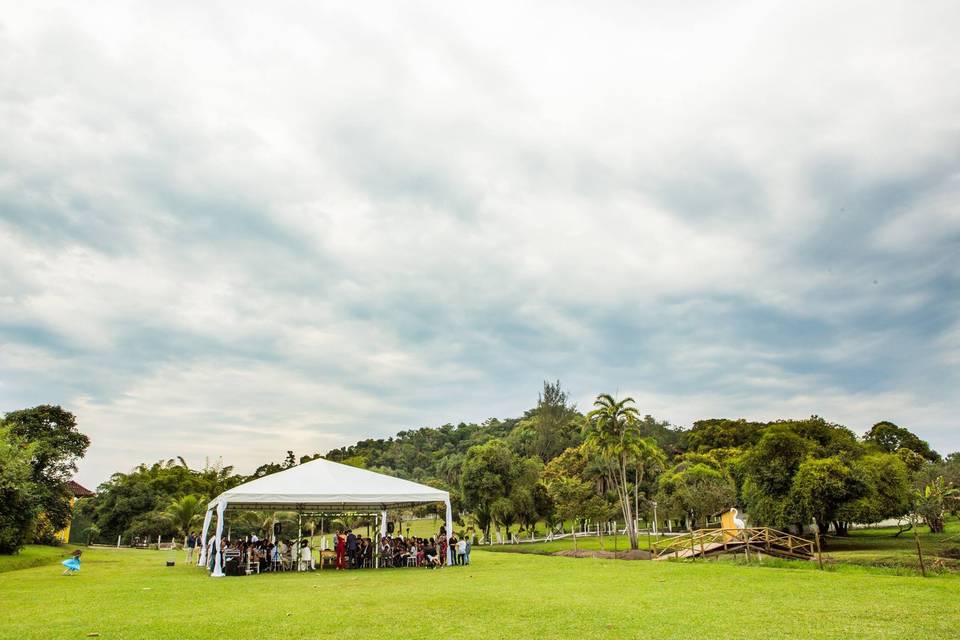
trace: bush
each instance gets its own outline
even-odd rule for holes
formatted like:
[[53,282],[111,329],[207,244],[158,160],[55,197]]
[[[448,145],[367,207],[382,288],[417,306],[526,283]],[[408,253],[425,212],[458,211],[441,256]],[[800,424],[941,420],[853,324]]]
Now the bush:
[[35,486],[31,480],[31,465],[32,447],[10,433],[9,429],[0,428],[0,554],[10,554],[18,552],[26,542],[38,510],[38,505],[33,492]]
[[34,520],[31,527],[32,531],[27,539],[34,544],[50,546],[59,546],[63,543],[57,535],[59,531],[47,516],[47,513],[40,513]]
[[125,537],[138,537],[148,541],[155,540],[157,536],[161,536],[165,538],[169,538],[177,534],[176,527],[166,513],[154,510],[135,517],[125,532]]

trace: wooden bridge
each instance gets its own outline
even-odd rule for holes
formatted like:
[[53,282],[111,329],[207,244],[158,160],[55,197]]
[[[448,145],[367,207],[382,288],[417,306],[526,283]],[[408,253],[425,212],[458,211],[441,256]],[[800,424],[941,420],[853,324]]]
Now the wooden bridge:
[[653,558],[657,560],[673,558],[695,558],[724,553],[745,551],[786,558],[810,560],[817,556],[817,542],[769,528],[740,528],[731,529],[701,529],[654,544],[652,550]]

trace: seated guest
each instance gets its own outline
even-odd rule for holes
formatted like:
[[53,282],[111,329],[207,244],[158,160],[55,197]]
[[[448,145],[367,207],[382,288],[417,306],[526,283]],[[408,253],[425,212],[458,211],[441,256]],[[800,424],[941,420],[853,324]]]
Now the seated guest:
[[365,564],[366,557],[369,546],[368,538],[358,537],[357,564],[357,568],[362,568]]
[[431,538],[427,545],[425,552],[426,564],[432,568],[436,568],[437,566],[441,566],[440,556],[435,539]]
[[379,550],[382,566],[391,566],[394,564],[395,550],[391,545],[389,537],[383,536],[381,540]]
[[303,539],[300,544],[299,557],[300,568],[313,570],[315,568],[311,550],[306,539]]
[[363,545],[362,549],[364,566],[369,567],[373,567],[373,560],[374,546],[371,539],[368,537],[363,539]]
[[280,545],[275,545],[271,544],[270,547],[271,547],[269,555],[272,570],[275,571],[280,570],[281,566],[281,558]]

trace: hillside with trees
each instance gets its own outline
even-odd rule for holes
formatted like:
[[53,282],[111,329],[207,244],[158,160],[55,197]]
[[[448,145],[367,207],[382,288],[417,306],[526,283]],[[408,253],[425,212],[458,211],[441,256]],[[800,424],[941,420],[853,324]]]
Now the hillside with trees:
[[[96,496],[80,500],[74,514],[84,537],[106,539],[181,535],[199,526],[207,501],[228,488],[320,457],[450,490],[457,523],[490,537],[494,529],[570,526],[571,521],[618,521],[636,546],[632,520],[650,520],[653,501],[657,502],[659,515],[694,529],[732,505],[748,515],[750,524],[797,531],[814,524],[817,531],[844,536],[851,523],[872,523],[913,514],[934,532],[942,529],[945,515],[958,509],[960,454],[942,457],[914,432],[887,421],[878,422],[859,436],[851,429],[816,416],[763,422],[717,418],[699,420],[687,430],[642,414],[631,398],[618,399],[602,393],[587,413],[574,405],[559,382],[545,382],[535,405],[519,417],[405,430],[390,438],[364,439],[350,446],[298,456],[291,450],[281,462],[265,462],[247,477],[220,463],[192,469],[183,458],[141,464],[127,472],[117,472],[99,487]],[[89,444],[69,414],[57,408],[39,407],[6,415],[0,428],[0,542],[7,553],[29,540],[43,540],[70,515],[62,488]],[[237,522],[238,531],[262,529],[271,519],[263,514],[250,514]],[[425,506],[417,514],[433,512]]]

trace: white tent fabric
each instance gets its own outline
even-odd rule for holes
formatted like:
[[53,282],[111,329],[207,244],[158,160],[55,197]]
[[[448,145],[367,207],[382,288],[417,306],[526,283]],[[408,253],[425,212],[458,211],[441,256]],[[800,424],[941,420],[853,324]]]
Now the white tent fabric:
[[342,509],[361,508],[379,511],[387,507],[409,506],[429,502],[446,502],[450,493],[432,487],[350,466],[320,458],[240,485],[221,494],[209,503],[208,509],[213,509],[218,502],[227,501],[231,507],[256,509],[282,506],[291,507],[299,506],[302,510]]
[[[213,577],[223,576],[219,561],[224,515],[227,508],[268,510],[279,509],[311,512],[338,511],[384,512],[389,508],[399,508],[433,502],[443,502],[446,507],[446,536],[452,535],[452,514],[449,493],[432,487],[334,462],[320,458],[265,477],[253,480],[222,493],[208,504],[202,539],[206,541],[214,509],[217,513],[216,554]],[[447,552],[447,563],[452,564],[452,553]]]

